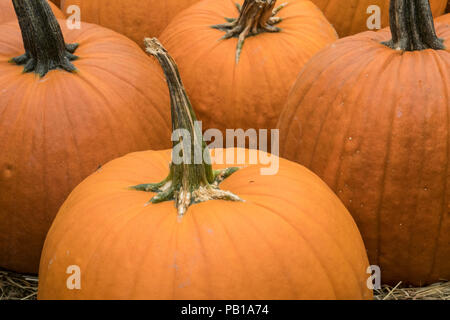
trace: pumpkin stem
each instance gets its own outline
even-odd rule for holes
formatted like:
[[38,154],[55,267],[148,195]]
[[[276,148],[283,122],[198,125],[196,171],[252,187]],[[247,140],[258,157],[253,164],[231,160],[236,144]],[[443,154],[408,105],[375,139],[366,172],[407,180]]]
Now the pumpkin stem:
[[395,50],[410,51],[416,51],[428,49],[445,50],[443,40],[438,38],[436,34],[432,13],[430,6],[429,0],[391,0],[390,5],[390,23],[392,36],[392,40],[382,43]]
[[275,8],[276,0],[245,0],[242,6],[235,4],[239,13],[239,18],[225,18],[226,22],[227,23],[210,26],[213,28],[226,32],[226,33],[221,39],[239,38],[238,39],[236,54],[236,63],[239,62],[240,57],[245,40],[248,37],[257,35],[266,32],[279,32],[282,30],[275,26],[283,20],[275,15],[287,5],[286,2]]
[[132,187],[135,190],[158,193],[149,202],[157,203],[174,200],[179,215],[184,215],[190,205],[211,200],[219,200],[242,201],[239,197],[230,192],[218,189],[219,184],[239,168],[230,168],[223,170],[213,170],[209,150],[203,139],[202,131],[183,85],[176,63],[156,38],[150,39],[145,39],[146,51],[157,58],[164,72],[169,89],[171,100],[172,127],[173,131],[172,137],[174,138],[172,154],[172,161],[168,177],[160,183],[144,184]]
[[71,72],[77,71],[75,67],[70,61],[78,59],[73,54],[79,45],[75,44],[66,44],[59,24],[52,11],[50,6],[46,0],[12,0],[22,34],[25,51],[23,55],[11,59],[11,62],[20,65],[24,65],[24,73],[34,72],[41,77],[45,76],[50,70],[59,68]]

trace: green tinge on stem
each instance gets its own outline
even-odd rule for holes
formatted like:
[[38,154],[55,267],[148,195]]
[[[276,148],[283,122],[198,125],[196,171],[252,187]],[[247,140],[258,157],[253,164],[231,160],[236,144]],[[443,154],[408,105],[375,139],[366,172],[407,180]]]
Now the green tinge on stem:
[[12,0],[18,20],[22,35],[25,52],[23,55],[11,59],[10,62],[20,65],[24,65],[23,73],[33,72],[43,77],[50,71],[56,69],[61,69],[70,72],[75,72],[77,68],[70,62],[78,59],[74,54],[79,44],[66,44],[60,27],[55,17],[47,0]]
[[276,0],[245,0],[243,5],[236,4],[237,9],[239,14],[239,18],[225,18],[226,23],[210,26],[226,33],[220,40],[224,40],[232,38],[238,38],[238,42],[236,50],[236,64],[239,62],[241,54],[246,38],[266,32],[279,32],[283,29],[274,26],[282,21],[282,19],[276,16],[288,3],[284,3],[275,8]]
[[169,89],[171,100],[172,130],[184,130],[188,132],[191,139],[187,142],[189,146],[185,145],[186,141],[181,141],[174,142],[173,159],[177,156],[174,151],[181,152],[181,159],[185,155],[190,155],[190,159],[195,159],[194,150],[201,149],[203,157],[201,163],[176,163],[172,160],[168,177],[159,183],[141,184],[130,188],[134,190],[157,193],[149,202],[154,204],[174,200],[179,215],[184,215],[192,204],[213,200],[243,201],[239,197],[228,191],[224,191],[219,188],[220,183],[240,168],[229,168],[222,170],[213,170],[208,149],[201,132],[196,123],[196,116],[190,102],[183,85],[176,63],[157,39],[145,39],[146,51],[157,58],[164,72]]

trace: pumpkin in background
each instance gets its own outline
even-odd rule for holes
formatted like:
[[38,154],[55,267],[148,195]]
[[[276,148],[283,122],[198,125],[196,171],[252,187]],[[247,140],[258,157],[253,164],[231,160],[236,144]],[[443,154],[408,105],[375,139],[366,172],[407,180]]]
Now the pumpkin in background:
[[[63,20],[59,21],[66,40],[79,45],[66,45],[66,51],[60,29],[47,4],[42,0],[16,0],[39,17],[32,27],[40,32],[29,33],[25,28],[27,54],[14,59],[18,63],[25,64],[25,69],[30,73],[23,73],[23,67],[10,63],[10,59],[24,52],[21,33],[17,22],[5,24],[0,29],[0,248],[0,266],[14,271],[34,273],[38,271],[39,259],[45,236],[58,209],[73,188],[101,165],[114,158],[135,151],[167,148],[171,130],[169,112],[164,108],[169,98],[165,91],[165,81],[157,65],[133,42],[121,35],[99,26],[83,23],[81,29],[68,30]],[[21,11],[18,18],[27,26],[29,17]],[[38,64],[33,63],[36,56],[41,57]],[[37,42],[38,36],[48,41]],[[74,58],[73,53],[81,59],[71,62]]]
[[[340,37],[343,37],[359,33],[359,32],[368,31],[367,20],[375,13],[372,11],[367,12],[369,7],[375,5],[379,7],[381,11],[381,27],[385,27],[389,26],[389,0],[312,0],[324,13],[337,31]],[[430,0],[430,2],[433,14],[436,17],[444,13],[447,4],[447,0]]]
[[61,0],[61,7],[65,13],[69,6],[76,5],[80,7],[81,11],[81,20],[86,22],[98,24],[116,31],[127,36],[141,46],[145,37],[152,36],[158,36],[174,17],[183,10],[199,0],[101,0]]
[[61,3],[61,0],[51,0],[56,6],[60,7]]
[[[312,2],[303,0],[293,0],[280,10],[275,0],[245,0],[239,13],[233,1],[204,0],[194,5],[176,17],[162,34],[160,40],[173,56],[184,76],[185,86],[205,129],[214,128],[224,131],[228,128],[255,129],[274,129],[289,91],[303,65],[318,51],[338,38],[336,33],[323,15]],[[226,17],[230,23],[224,25]],[[278,5],[284,4],[279,0]]]
[[[5,23],[11,21],[17,21],[12,0],[0,0],[0,24]],[[55,14],[56,18],[60,19],[64,19],[65,15],[62,13],[60,9],[56,7],[53,3],[49,2],[54,14]]]
[[[210,157],[201,132],[195,125],[196,117],[185,91],[174,61],[156,39],[147,39],[148,51],[157,57],[163,67],[170,89],[174,131],[181,129],[189,132],[191,138],[183,139],[184,147],[178,150],[184,155],[194,156],[194,149],[198,148],[206,156],[196,164],[171,162],[169,177],[159,184],[138,184],[160,181],[169,174],[168,165],[171,161],[171,150],[134,153],[112,161],[81,183],[73,192],[61,208],[48,234],[41,259],[38,299],[371,299],[372,295],[366,284],[368,261],[360,234],[351,216],[336,196],[317,176],[298,164],[279,158],[279,171],[274,175],[261,175],[260,170],[266,166],[249,162],[249,150],[229,148],[235,155],[232,165],[237,161],[236,153],[245,155],[246,163],[244,168],[226,168],[230,165],[208,165]],[[68,290],[66,268],[75,264],[81,272],[81,290]],[[177,156],[174,148],[173,160]]]
[[279,123],[282,156],[306,166],[321,177],[339,196],[356,220],[365,241],[371,263],[381,267],[383,282],[395,284],[399,282],[421,285],[444,279],[450,279],[450,177],[448,172],[450,151],[450,92],[450,26],[446,23],[436,23],[437,36],[446,40],[444,44],[435,37],[432,19],[427,0],[410,0],[415,12],[405,10],[403,15],[393,10],[394,21],[403,22],[415,14],[417,24],[430,27],[419,29],[423,33],[415,33],[410,29],[393,23],[394,43],[389,43],[395,50],[381,43],[392,38],[388,28],[378,32],[367,32],[340,40],[314,57],[302,71],[291,93]]
[[450,24],[450,14],[446,14],[444,15],[443,15],[435,19],[435,21],[441,23]]

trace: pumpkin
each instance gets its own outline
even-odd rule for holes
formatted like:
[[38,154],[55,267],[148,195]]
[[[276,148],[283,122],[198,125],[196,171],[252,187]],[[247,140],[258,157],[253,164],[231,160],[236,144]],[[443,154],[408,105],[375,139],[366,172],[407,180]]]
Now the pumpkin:
[[[313,58],[301,72],[293,88],[279,122],[281,155],[306,166],[321,177],[338,194],[357,222],[366,245],[371,263],[381,267],[383,282],[395,284],[401,281],[406,284],[422,285],[442,279],[450,279],[450,198],[448,170],[450,122],[447,116],[450,111],[449,81],[450,77],[450,29],[449,23],[437,23],[434,30],[430,8],[427,0],[409,0],[411,8],[405,8],[406,0],[392,0],[392,36],[388,29],[377,32],[368,32],[342,39]],[[408,20],[414,22],[409,26],[402,23]],[[391,39],[387,44],[380,43]]]
[[[335,195],[317,176],[298,164],[279,158],[279,171],[274,175],[261,175],[260,170],[266,167],[256,161],[251,163],[248,150],[234,148],[226,150],[234,153],[226,165],[213,165],[199,127],[195,125],[196,117],[184,88],[175,62],[156,39],[147,39],[147,50],[158,58],[166,75],[171,95],[173,130],[186,130],[189,134],[178,149],[179,140],[174,141],[174,151],[149,151],[130,154],[110,162],[79,185],[62,206],[48,234],[42,254],[38,295],[38,299],[371,299],[372,295],[366,284],[368,261],[359,231],[349,213]],[[169,171],[167,164],[178,156],[193,156],[197,147],[205,156],[197,162],[172,162]],[[69,266],[81,272],[81,290],[76,290],[77,282],[69,280],[66,272]],[[238,170],[228,165],[240,164],[237,153],[245,156],[245,167]],[[226,153],[224,149],[216,149],[211,154]],[[141,184],[162,181],[156,184]]]
[[[24,64],[25,68],[9,62],[11,58],[20,55],[24,50],[20,28],[16,22],[3,25],[0,29],[0,253],[0,267],[20,272],[37,273],[40,254],[46,234],[56,213],[66,197],[75,186],[100,166],[110,160],[128,153],[149,148],[162,149],[171,146],[166,141],[170,136],[170,114],[160,106],[165,105],[169,98],[164,89],[164,78],[158,67],[136,44],[120,34],[95,25],[83,23],[80,29],[67,30],[63,20],[59,21],[61,29],[44,0],[16,0],[26,11],[20,10],[18,14],[25,40],[26,54],[12,60],[17,63]],[[67,41],[78,45],[64,45],[63,33]],[[30,12],[36,18],[30,22]],[[37,31],[31,33],[29,27]]]
[[[312,0],[323,12],[336,29],[340,37],[343,37],[369,30],[367,22],[373,15],[378,12],[371,10],[372,6],[378,6],[380,15],[380,19],[381,27],[389,26],[389,0]],[[430,0],[430,2],[433,14],[436,17],[444,13],[447,4],[447,0]]]
[[[16,18],[14,10],[13,1],[11,0],[0,0],[0,24],[14,20],[16,22]],[[49,2],[50,5],[53,11],[53,12],[58,19],[64,19],[65,15],[62,13],[60,9],[56,7],[53,3]]]
[[51,0],[56,6],[60,7],[61,3],[61,0]]
[[441,23],[450,24],[450,14],[446,14],[444,15],[443,15],[435,19],[435,21]]
[[74,5],[79,6],[82,20],[88,22],[98,24],[116,31],[127,36],[141,46],[145,37],[150,36],[159,36],[162,31],[177,14],[199,0],[120,0],[61,0],[61,7],[65,12],[69,6]]
[[159,38],[177,62],[184,77],[185,86],[205,129],[214,128],[224,131],[228,128],[255,129],[267,129],[274,128],[284,105],[289,91],[303,65],[318,51],[338,38],[336,33],[320,11],[310,1],[294,0],[277,5],[276,0],[245,0],[237,9],[232,1],[212,1],[206,0],[194,5],[176,17]]

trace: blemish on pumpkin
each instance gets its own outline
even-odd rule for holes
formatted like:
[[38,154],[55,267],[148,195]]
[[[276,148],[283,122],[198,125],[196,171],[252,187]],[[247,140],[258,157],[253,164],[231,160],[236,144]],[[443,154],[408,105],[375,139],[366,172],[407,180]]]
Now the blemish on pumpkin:
[[8,179],[12,177],[13,175],[13,167],[11,165],[7,165],[3,172],[3,177],[6,179]]
[[184,288],[190,285],[190,280],[188,279],[187,281],[180,283],[178,287],[180,288]]

